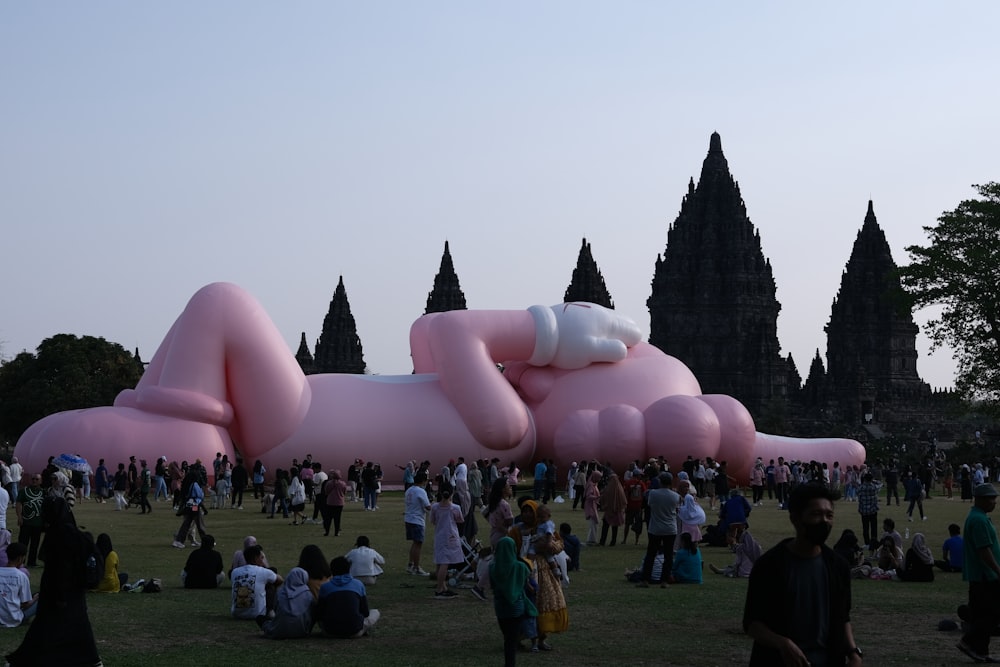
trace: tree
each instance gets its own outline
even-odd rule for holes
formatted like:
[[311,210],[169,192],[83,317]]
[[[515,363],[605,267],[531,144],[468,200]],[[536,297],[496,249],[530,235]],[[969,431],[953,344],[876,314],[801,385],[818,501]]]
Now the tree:
[[42,341],[34,355],[24,351],[11,360],[0,364],[0,441],[15,442],[31,424],[54,412],[112,404],[120,390],[135,386],[143,372],[140,361],[120,345],[92,336],[77,337],[69,334],[60,334]]
[[901,283],[917,307],[937,305],[942,307],[941,314],[927,323],[926,332],[932,343],[932,350],[944,345],[953,346],[957,363],[956,388],[966,399],[987,401],[994,404],[1000,402],[1000,262],[1000,183],[991,182],[984,185],[973,185],[981,198],[962,201],[956,209],[942,213],[936,226],[923,228],[930,241],[928,246],[910,246],[906,248],[912,263],[901,269]]

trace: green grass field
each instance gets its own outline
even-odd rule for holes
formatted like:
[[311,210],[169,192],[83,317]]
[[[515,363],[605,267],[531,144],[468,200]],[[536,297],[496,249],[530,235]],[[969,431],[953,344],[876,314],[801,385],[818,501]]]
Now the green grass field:
[[[403,533],[401,492],[382,494],[377,512],[365,512],[360,504],[347,504],[342,537],[323,537],[321,525],[292,526],[279,517],[268,521],[250,496],[243,510],[212,510],[207,518],[208,531],[216,537],[226,566],[245,535],[256,535],[271,563],[284,575],[296,563],[302,545],[319,544],[328,559],[348,552],[357,536],[364,533],[389,562],[384,576],[368,590],[371,606],[381,609],[382,619],[373,636],[356,640],[329,640],[318,635],[302,640],[271,641],[261,638],[254,623],[229,618],[230,590],[186,591],[180,587],[179,574],[189,551],[171,548],[172,535],[181,522],[166,503],[156,503],[152,515],[141,516],[136,509],[116,513],[112,504],[78,503],[76,512],[78,523],[94,534],[109,532],[130,579],[160,577],[165,587],[160,594],[89,594],[90,622],[106,665],[299,665],[334,661],[339,665],[486,665],[502,663],[501,637],[490,603],[478,601],[466,590],[453,601],[434,601],[432,582],[405,574],[408,546]],[[569,631],[550,638],[554,652],[518,655],[519,664],[568,666],[613,664],[713,666],[746,664],[752,644],[742,631],[741,620],[746,582],[710,574],[706,563],[722,566],[731,561],[726,548],[704,548],[705,584],[639,589],[625,582],[623,572],[641,563],[645,539],[636,544],[583,548],[582,571],[574,574],[566,593],[570,617]],[[870,665],[931,666],[970,662],[953,647],[959,634],[939,632],[936,625],[943,618],[957,619],[954,608],[965,601],[966,590],[960,575],[939,573],[933,584],[862,580],[854,583],[853,629]],[[895,518],[899,530],[923,531],[937,556],[951,521],[963,525],[969,504],[936,498],[924,502],[929,521],[907,523],[903,507],[893,506],[879,515]],[[749,517],[753,532],[765,549],[792,533],[787,514],[768,501]],[[582,541],[587,536],[582,510],[571,511],[569,503],[551,503],[554,522],[568,521]],[[833,540],[848,526],[860,534],[860,521],[854,503],[838,502]],[[19,645],[24,629],[0,631],[4,654]],[[433,553],[430,535],[421,564],[430,571]],[[32,590],[37,590],[41,569],[32,570]],[[480,538],[485,542],[489,534],[484,521],[480,523]]]

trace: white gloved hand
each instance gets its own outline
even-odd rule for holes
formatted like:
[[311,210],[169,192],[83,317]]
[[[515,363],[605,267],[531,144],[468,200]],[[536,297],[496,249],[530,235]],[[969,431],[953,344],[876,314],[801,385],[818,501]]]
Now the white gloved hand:
[[537,366],[550,365],[554,367],[568,370],[582,368],[594,362],[615,362],[623,360],[627,354],[627,349],[640,341],[642,334],[637,324],[632,320],[600,305],[584,302],[561,303],[551,307],[533,306],[529,309],[535,321],[536,329],[536,347],[528,363]]

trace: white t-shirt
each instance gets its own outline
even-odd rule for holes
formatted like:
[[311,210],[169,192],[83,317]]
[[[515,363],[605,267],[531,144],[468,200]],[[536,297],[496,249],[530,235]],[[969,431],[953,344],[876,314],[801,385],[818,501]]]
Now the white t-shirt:
[[1,567],[0,572],[0,626],[9,628],[19,626],[23,620],[23,612],[21,608],[21,603],[30,601],[32,597],[29,578],[17,568],[11,567]]
[[377,576],[382,574],[384,570],[380,566],[385,564],[385,560],[380,553],[369,547],[357,547],[344,555],[351,565],[350,573],[352,577],[373,576]]
[[7,513],[10,502],[10,497],[7,491],[0,486],[0,528],[5,529],[7,528]]
[[430,507],[430,503],[425,490],[422,486],[413,485],[404,493],[404,522],[421,526],[425,526],[425,514]]
[[456,482],[461,481],[468,481],[468,470],[467,465],[463,462],[464,463],[459,463],[456,467],[454,475],[454,479]]
[[231,575],[232,581],[232,601],[231,614],[235,618],[254,620],[258,616],[266,614],[266,585],[275,582],[277,578],[277,574],[266,568],[255,565],[244,565],[233,570]]

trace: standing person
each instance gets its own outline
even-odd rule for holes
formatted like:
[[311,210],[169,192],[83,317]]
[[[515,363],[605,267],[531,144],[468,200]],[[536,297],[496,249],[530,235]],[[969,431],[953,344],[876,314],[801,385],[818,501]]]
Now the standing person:
[[519,640],[519,630],[522,618],[526,616],[537,617],[538,611],[524,593],[530,577],[530,571],[527,565],[518,557],[514,540],[509,537],[503,537],[497,542],[492,562],[489,569],[490,584],[494,594],[494,608],[503,638],[505,667],[514,667]]
[[437,567],[437,583],[434,598],[440,600],[455,599],[458,594],[448,588],[447,581],[447,572],[450,565],[462,562],[464,558],[461,545],[460,534],[463,518],[461,510],[451,502],[451,491],[447,488],[440,492],[441,499],[430,506],[430,518],[435,527],[435,542],[434,547],[435,563]]
[[19,462],[17,457],[12,457],[10,466],[9,466],[11,478],[11,486],[7,489],[10,496],[13,499],[17,498],[22,483],[23,473],[23,467]]
[[274,603],[269,603],[277,589],[283,582],[283,578],[271,569],[267,568],[262,549],[259,545],[253,545],[244,550],[245,565],[233,569],[230,574],[232,581],[232,593],[231,614],[234,618],[255,620],[262,616],[266,617],[270,607]]
[[327,490],[325,486],[330,476],[323,470],[320,462],[316,461],[312,463],[313,474],[314,506],[312,518],[306,522],[314,524],[321,523],[316,517],[322,517],[326,503],[326,498]]
[[163,500],[168,500],[169,496],[166,483],[167,471],[167,463],[166,456],[162,456],[158,458],[154,467],[154,478],[155,486],[153,496],[153,502],[160,502],[161,492]]
[[751,472],[750,483],[752,491],[752,502],[753,506],[761,506],[763,497],[764,483],[766,474],[762,459],[758,457]]
[[533,499],[537,502],[541,502],[543,498],[545,486],[545,475],[547,468],[546,463],[544,459],[539,459],[534,468],[533,489]]
[[574,490],[574,496],[572,509],[576,510],[578,503],[583,506],[584,502],[584,495],[587,477],[585,467],[584,465],[579,465],[574,473],[572,483]]
[[984,483],[973,488],[973,503],[964,525],[964,559],[963,580],[969,583],[969,610],[968,629],[956,646],[963,653],[977,662],[996,661],[989,659],[989,644],[992,631],[1000,621],[1000,545],[996,530],[989,516],[996,509],[998,492],[992,484]]
[[234,509],[243,510],[243,497],[248,485],[249,480],[249,476],[242,458],[236,457],[236,464],[232,470],[230,480],[232,487],[232,496],[230,509]]
[[50,497],[45,499],[42,510],[45,541],[41,551],[45,565],[40,582],[37,612],[19,647],[5,657],[11,666],[60,665],[97,666],[102,664],[95,642],[87,611],[85,574],[83,564],[90,550],[90,542],[77,527],[67,504],[62,497]]
[[254,496],[254,499],[263,498],[264,496],[264,484],[266,469],[259,459],[255,461],[252,472],[252,480]]
[[290,471],[290,480],[288,492],[293,521],[291,525],[297,525],[304,524],[304,513],[306,502],[306,493],[305,486],[301,479],[299,470],[293,467]]
[[[192,468],[188,472],[183,483],[181,494],[184,499],[179,510],[183,515],[183,520],[172,544],[175,548],[184,548],[186,538],[193,524],[197,529],[198,535],[203,538],[206,532],[203,516],[204,493],[198,481],[199,477],[198,471]],[[192,546],[201,546],[199,542],[192,536]]]
[[588,533],[586,544],[592,546],[597,545],[598,535],[598,527],[600,519],[599,512],[599,506],[601,494],[599,487],[599,483],[603,475],[600,471],[594,470],[590,475],[586,486],[584,490],[584,513],[585,518],[588,522]]
[[775,484],[779,508],[784,510],[784,505],[788,496],[791,471],[784,458],[779,456],[778,463],[775,468],[774,474],[775,478]]
[[324,535],[329,536],[332,521],[334,527],[334,536],[338,537],[341,533],[341,522],[348,486],[342,479],[340,470],[333,470],[325,485],[325,496],[322,508]]
[[556,486],[557,474],[557,467],[553,459],[549,458],[547,462],[545,474],[545,489],[543,497],[543,503],[547,503],[548,499],[555,499],[557,492]]
[[136,458],[134,455],[129,457],[129,463],[127,473],[127,492],[128,498],[132,498],[138,490],[138,469],[136,463]]
[[625,482],[624,487],[626,498],[626,514],[622,543],[627,543],[628,532],[631,528],[635,534],[635,544],[637,544],[643,530],[643,503],[647,487],[644,481],[642,472],[636,469],[630,478]]
[[141,469],[139,479],[139,489],[141,514],[152,513],[152,508],[148,497],[152,486],[152,474],[148,467],[146,459],[140,460]]
[[115,500],[115,511],[120,511],[128,508],[129,504],[125,496],[128,488],[128,477],[124,463],[118,463],[118,467],[113,480],[113,489]]
[[849,564],[825,544],[833,527],[835,494],[822,484],[803,484],[796,487],[787,499],[789,517],[795,529],[795,537],[786,539],[761,556],[750,574],[743,618],[743,628],[754,641],[750,662],[751,667],[780,665],[844,665],[856,667],[862,664],[862,651],[856,645],[850,620],[851,596]]
[[364,508],[367,511],[375,511],[377,507],[378,478],[372,461],[368,461],[365,465],[361,472],[361,482],[363,490]]
[[0,488],[0,529],[7,531],[7,511],[9,507],[11,499],[6,489],[1,487]]
[[38,567],[37,559],[43,526],[42,509],[45,494],[41,486],[42,479],[41,474],[36,473],[31,476],[28,486],[23,486],[19,491],[15,505],[19,529],[18,542],[28,547],[26,567]]
[[925,492],[924,485],[916,475],[911,472],[908,474],[905,484],[905,498],[909,503],[907,512],[908,521],[913,521],[912,516],[914,505],[918,507],[922,521],[926,521],[927,517],[924,513],[922,500]]
[[216,491],[214,509],[225,509],[231,490],[232,465],[228,459],[228,455],[224,455],[216,469],[215,486]]
[[[887,507],[891,505],[892,499],[895,496],[896,506],[900,506],[900,500],[898,491],[899,479],[899,465],[895,458],[891,458],[883,471],[884,481],[886,492],[886,501]],[[904,481],[904,500],[906,492],[906,485]]]
[[870,552],[874,552],[878,544],[878,526],[879,494],[871,473],[867,472],[862,475],[862,481],[857,493],[857,504],[862,524],[862,534],[865,546]]
[[513,514],[509,504],[510,492],[510,487],[504,478],[499,478],[493,484],[489,495],[487,507],[487,517],[490,527],[490,546],[495,549],[498,542],[506,535],[513,524]]
[[660,487],[647,492],[647,504],[650,510],[650,516],[647,531],[647,549],[643,564],[642,582],[637,586],[646,588],[656,582],[652,581],[652,568],[657,555],[661,550],[664,555],[664,565],[659,584],[664,587],[670,580],[671,573],[673,548],[677,533],[677,509],[681,497],[672,489],[673,477],[671,473],[666,471],[659,474]]
[[350,497],[349,501],[353,503],[359,501],[360,489],[360,459],[355,459],[353,463],[348,467],[347,478],[348,490]]
[[95,471],[95,477],[94,475],[95,484],[96,502],[101,503],[105,503],[110,494],[110,482],[109,473],[105,463],[105,459],[101,458],[98,466]]
[[601,534],[598,546],[605,546],[609,526],[611,529],[611,540],[609,546],[615,546],[617,542],[619,527],[625,524],[625,518],[627,501],[624,489],[617,475],[612,471],[608,482],[603,491],[600,498],[600,508],[603,513]]
[[271,507],[271,511],[268,517],[270,519],[274,518],[276,509],[280,507],[284,519],[289,518],[288,511],[288,495],[289,485],[288,474],[285,470],[278,468],[275,472],[275,482],[272,502]]
[[425,539],[425,530],[426,516],[430,509],[431,505],[424,486],[427,480],[427,473],[420,471],[415,476],[414,485],[407,489],[404,495],[404,522],[406,539],[411,542],[407,570],[409,574],[426,577],[430,574],[420,567],[420,560],[423,543]]

